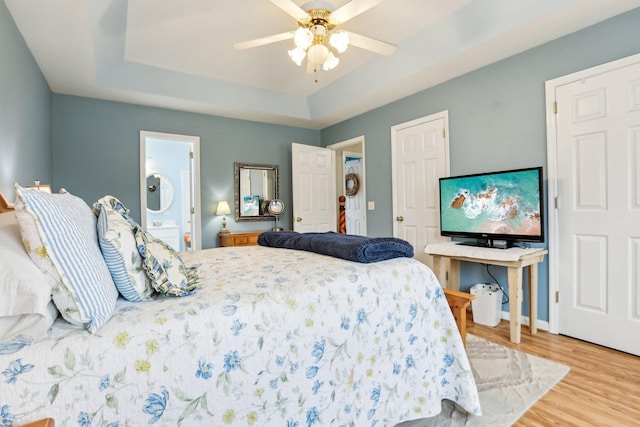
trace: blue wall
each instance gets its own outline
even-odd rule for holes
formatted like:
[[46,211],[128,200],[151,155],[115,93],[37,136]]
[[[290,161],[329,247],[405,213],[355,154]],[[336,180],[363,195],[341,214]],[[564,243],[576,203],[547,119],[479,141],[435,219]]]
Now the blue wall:
[[[640,8],[630,12],[454,79],[432,88],[322,130],[323,147],[364,134],[366,142],[367,199],[376,201],[376,210],[368,213],[367,221],[369,235],[388,235],[392,234],[391,143],[390,127],[445,110],[449,112],[451,171],[452,175],[543,165],[546,169],[545,81],[640,52]],[[493,281],[481,265],[464,263],[461,279],[462,289],[468,289],[472,284]],[[548,320],[548,266],[546,261],[540,266],[539,319]],[[503,285],[507,283],[506,272],[494,266],[492,270]]]
[[17,181],[23,185],[32,185],[34,180],[39,179],[43,184],[51,183],[52,175],[51,144],[51,92],[24,40],[17,28],[4,2],[0,2],[0,191],[10,200],[14,199],[13,183]]
[[[233,161],[280,165],[280,196],[291,207],[290,143],[294,142],[325,146],[362,135],[366,137],[366,161],[368,170],[376,172],[367,174],[367,197],[376,202],[376,210],[368,212],[368,233],[373,236],[392,234],[390,127],[443,110],[449,110],[451,165],[451,174],[458,174],[546,164],[546,143],[544,81],[569,73],[640,52],[640,9],[635,10],[390,104],[321,131],[244,121],[65,95],[52,95],[3,2],[0,4],[0,189],[11,197],[13,180],[28,184],[34,179],[53,183],[55,188],[64,187],[91,203],[106,194],[116,195],[139,217],[139,130],[201,136],[201,164],[203,247],[215,247],[220,221],[212,214],[219,199],[233,200]],[[548,319],[548,267],[545,262],[540,269],[539,319]],[[481,266],[465,265],[461,279],[465,285],[491,280]],[[270,222],[235,223],[231,219],[229,227],[234,231],[271,228]],[[291,227],[291,211],[283,217],[283,227]],[[498,281],[506,284],[506,274],[497,270]]]
[[[140,130],[199,136],[201,156],[202,247],[217,247],[217,233],[221,226],[221,219],[213,216],[218,200],[225,199],[232,203],[234,190],[233,182],[234,162],[277,164],[280,169],[280,195],[287,206],[291,206],[291,142],[320,146],[320,131],[232,119],[129,104],[56,94],[53,98],[53,156],[54,168],[53,181],[56,188],[63,187],[90,203],[107,194],[116,195],[140,220],[139,169],[139,134]],[[271,229],[273,222],[251,222],[235,223],[232,218],[227,217],[229,229],[233,231]],[[283,227],[291,228],[291,210],[282,217]]]

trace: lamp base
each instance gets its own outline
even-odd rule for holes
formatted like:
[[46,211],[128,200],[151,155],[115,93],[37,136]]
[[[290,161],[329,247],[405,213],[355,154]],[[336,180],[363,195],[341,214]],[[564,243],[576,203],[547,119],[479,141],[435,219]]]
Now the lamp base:
[[271,231],[283,231],[283,228],[275,227],[271,229],[273,230]]
[[226,226],[226,218],[227,217],[223,216],[222,224],[222,228],[219,234],[228,234],[229,232],[229,231]]

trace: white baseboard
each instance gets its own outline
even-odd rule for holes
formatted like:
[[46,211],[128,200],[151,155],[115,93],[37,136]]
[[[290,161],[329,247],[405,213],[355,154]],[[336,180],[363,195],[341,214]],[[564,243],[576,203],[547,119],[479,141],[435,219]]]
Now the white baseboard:
[[[537,329],[548,331],[550,330],[548,321],[542,321],[538,319],[536,322],[537,326]],[[510,320],[510,313],[506,311],[501,311],[501,319],[508,320]],[[524,325],[529,326],[529,317],[525,316],[521,316],[521,324]]]

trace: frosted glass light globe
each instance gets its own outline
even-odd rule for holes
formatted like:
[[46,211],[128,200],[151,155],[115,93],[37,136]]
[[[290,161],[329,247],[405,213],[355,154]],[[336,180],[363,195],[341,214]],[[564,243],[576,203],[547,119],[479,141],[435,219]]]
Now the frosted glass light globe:
[[323,70],[328,71],[334,68],[339,64],[340,60],[331,52],[330,52],[327,59],[326,60],[323,64]]
[[305,50],[313,43],[314,36],[308,28],[299,27],[294,34],[294,44],[299,48]]
[[306,51],[298,47],[297,47],[292,50],[289,50],[288,53],[293,62],[297,64],[295,65],[301,66],[302,62],[306,55]]
[[347,50],[349,42],[349,34],[345,31],[338,31],[333,33],[330,38],[330,42],[331,46],[335,48],[339,53],[343,53]]
[[323,64],[326,60],[329,54],[329,49],[325,45],[321,44],[314,44],[308,49],[307,54],[308,60],[315,64]]

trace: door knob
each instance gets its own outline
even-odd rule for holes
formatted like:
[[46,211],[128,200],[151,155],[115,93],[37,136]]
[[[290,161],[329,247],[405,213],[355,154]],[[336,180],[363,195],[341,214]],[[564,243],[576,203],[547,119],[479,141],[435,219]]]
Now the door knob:
[[404,221],[404,217],[402,216],[397,216],[396,219],[399,223],[400,222]]
[[296,217],[296,222],[301,222],[302,220],[302,218],[300,217]]

